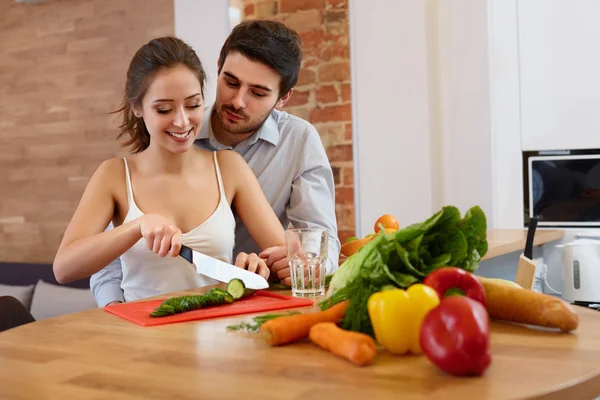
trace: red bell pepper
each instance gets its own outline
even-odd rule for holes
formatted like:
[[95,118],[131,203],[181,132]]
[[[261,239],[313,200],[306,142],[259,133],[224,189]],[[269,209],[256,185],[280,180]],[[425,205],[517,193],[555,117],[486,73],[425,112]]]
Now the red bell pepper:
[[423,284],[431,287],[437,292],[440,299],[444,297],[447,291],[451,289],[459,289],[463,291],[466,296],[479,302],[486,306],[485,289],[481,282],[472,274],[460,268],[454,267],[444,267],[435,270],[424,278]]
[[438,306],[429,312],[425,317],[422,324],[420,334],[420,342],[423,352],[430,361],[441,369],[453,375],[461,376],[472,375],[481,375],[487,369],[491,362],[491,356],[489,352],[489,317],[485,307],[480,303],[465,296],[451,296],[443,299]]

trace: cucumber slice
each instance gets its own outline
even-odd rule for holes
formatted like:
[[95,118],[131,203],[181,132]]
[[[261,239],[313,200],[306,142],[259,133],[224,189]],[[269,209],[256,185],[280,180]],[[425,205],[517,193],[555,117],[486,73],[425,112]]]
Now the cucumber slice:
[[229,294],[226,291],[218,288],[214,288],[208,293],[213,294],[217,294],[222,295]]
[[244,295],[246,289],[244,284],[243,281],[237,278],[234,278],[229,281],[227,285],[227,291],[233,298],[235,300],[241,299]]
[[242,297],[243,298],[245,298],[251,296],[256,292],[255,290],[246,288],[245,290],[244,288],[244,293]]
[[212,306],[217,306],[225,303],[225,300],[223,295],[219,293],[212,293],[209,298],[209,304]]
[[224,296],[225,302],[228,303],[233,303],[235,300],[231,294],[226,292],[226,294]]
[[228,292],[221,289],[215,288],[213,292],[213,294],[217,294],[223,297],[225,303],[232,303],[234,300],[233,296]]

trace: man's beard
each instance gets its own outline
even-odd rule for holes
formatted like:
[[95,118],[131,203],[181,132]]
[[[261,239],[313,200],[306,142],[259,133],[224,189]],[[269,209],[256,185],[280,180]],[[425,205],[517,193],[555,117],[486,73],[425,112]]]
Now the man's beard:
[[[232,105],[222,105],[217,114],[223,128],[228,132],[232,134],[237,134],[241,135],[255,132],[261,128],[270,115],[273,107],[263,115],[257,118],[248,120],[249,117],[241,110],[236,110]],[[231,123],[224,114],[225,114],[225,110],[229,111],[234,114],[245,119],[241,120],[236,123]]]

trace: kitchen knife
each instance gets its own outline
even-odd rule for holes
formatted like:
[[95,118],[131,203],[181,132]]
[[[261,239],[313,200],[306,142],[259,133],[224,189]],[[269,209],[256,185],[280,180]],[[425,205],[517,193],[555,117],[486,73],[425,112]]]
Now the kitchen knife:
[[528,230],[527,235],[526,243],[524,251],[524,255],[531,260],[532,259],[533,245],[535,233],[538,221],[536,217],[531,217],[533,218],[530,218]]
[[195,266],[198,273],[205,275],[218,281],[228,283],[232,278],[237,278],[243,281],[246,288],[257,290],[268,288],[269,284],[263,277],[257,274],[235,266],[193,250],[183,244],[180,251],[180,256]]
[[536,263],[532,260],[533,254],[533,245],[538,219],[532,216],[529,223],[524,253],[520,255],[519,260],[518,267],[515,279],[515,282],[526,289],[533,289],[536,267]]

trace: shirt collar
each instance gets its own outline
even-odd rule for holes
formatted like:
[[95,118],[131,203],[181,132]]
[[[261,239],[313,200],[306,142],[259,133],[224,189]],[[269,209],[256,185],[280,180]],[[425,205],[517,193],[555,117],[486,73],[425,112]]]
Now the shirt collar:
[[[255,144],[260,139],[268,142],[276,146],[278,145],[280,138],[280,133],[274,117],[274,112],[271,113],[259,130],[254,134],[240,144],[245,144],[248,146]],[[208,140],[211,146],[216,149],[231,149],[231,147],[225,146],[219,143],[215,137],[212,129],[211,122],[212,106],[207,109],[205,115],[209,117],[205,121],[200,130],[196,140]]]
[[269,116],[259,130],[247,140],[249,144],[254,144],[259,139],[266,141],[276,146],[278,145],[280,138],[280,134],[278,126],[273,114],[275,114],[272,111]]

